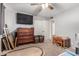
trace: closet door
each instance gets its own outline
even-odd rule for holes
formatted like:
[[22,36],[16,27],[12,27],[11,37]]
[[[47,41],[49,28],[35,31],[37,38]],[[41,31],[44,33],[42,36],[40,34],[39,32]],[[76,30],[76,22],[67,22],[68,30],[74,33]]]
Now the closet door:
[[4,23],[4,8],[5,8],[1,2],[0,4],[0,35],[4,34],[3,33]]

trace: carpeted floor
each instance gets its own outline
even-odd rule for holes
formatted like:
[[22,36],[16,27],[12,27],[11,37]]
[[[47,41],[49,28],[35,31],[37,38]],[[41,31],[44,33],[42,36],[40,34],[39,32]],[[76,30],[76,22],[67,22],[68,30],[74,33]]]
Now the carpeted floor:
[[[44,56],[56,56],[60,54],[65,51],[65,49],[61,47],[57,46],[53,44],[52,43],[49,39],[48,41],[47,41],[43,43],[30,44],[21,45],[15,48],[14,50],[21,49],[26,47],[35,46],[42,48],[44,52]],[[7,53],[9,51],[5,52],[5,51],[2,53]],[[20,51],[20,53],[21,53],[21,52]],[[26,52],[25,51],[25,53],[26,53]]]

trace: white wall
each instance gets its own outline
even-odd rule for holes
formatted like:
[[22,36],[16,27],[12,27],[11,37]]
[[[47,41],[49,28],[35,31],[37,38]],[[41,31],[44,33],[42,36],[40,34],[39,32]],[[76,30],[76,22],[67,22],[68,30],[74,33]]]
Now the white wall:
[[18,12],[13,9],[9,7],[5,4],[6,8],[5,9],[5,24],[9,25],[8,26],[9,31],[11,32],[15,30],[16,28],[21,27],[33,27],[33,25],[25,25],[17,24],[16,21],[16,13]]
[[74,46],[75,38],[75,33],[78,33],[79,31],[79,7],[74,7],[73,9],[65,11],[66,12],[63,12],[57,16],[53,18],[55,19],[52,20],[55,20],[56,25],[55,23],[56,27],[56,35],[65,35],[71,38],[72,44],[71,42],[72,46]]
[[5,9],[5,24],[9,25],[8,26],[9,31],[11,32],[15,30],[16,28],[21,27],[26,27],[31,28],[29,27],[34,27],[35,31],[34,29],[35,35],[39,35],[42,34],[40,35],[44,34],[45,36],[45,38],[49,39],[49,35],[50,37],[49,32],[50,34],[49,29],[49,21],[44,18],[36,16],[33,17],[33,23],[34,21],[33,25],[28,25],[16,24],[16,14],[17,12],[11,8],[9,7],[5,4],[6,8]]
[[5,24],[7,24],[10,31],[10,32],[15,30],[16,28],[16,21],[15,23],[16,17],[16,11],[15,11],[9,7],[5,6],[6,7],[5,10]]
[[[5,21],[5,24],[7,24],[10,31],[11,32],[15,30],[16,28],[16,22],[15,24],[16,16],[16,11],[15,11],[7,6],[8,5],[4,4],[5,6],[5,19],[4,17]],[[0,34],[0,55],[1,53],[1,40],[2,36]]]
[[44,18],[35,16],[34,19],[34,23],[35,35],[45,35],[45,39],[50,39],[50,23],[49,19],[47,20]]

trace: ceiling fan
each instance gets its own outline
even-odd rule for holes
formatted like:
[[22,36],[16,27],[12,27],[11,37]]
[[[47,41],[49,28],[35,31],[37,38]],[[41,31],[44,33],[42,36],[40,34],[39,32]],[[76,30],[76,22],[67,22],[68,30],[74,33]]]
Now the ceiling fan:
[[34,13],[32,14],[36,15],[42,10],[47,8],[51,10],[55,9],[54,8],[52,3],[32,3],[29,5],[33,6],[37,6],[37,8],[36,8]]
[[52,3],[31,3],[31,6],[36,6],[34,5],[41,6],[43,8],[48,8],[52,10],[53,9],[55,8],[53,7]]

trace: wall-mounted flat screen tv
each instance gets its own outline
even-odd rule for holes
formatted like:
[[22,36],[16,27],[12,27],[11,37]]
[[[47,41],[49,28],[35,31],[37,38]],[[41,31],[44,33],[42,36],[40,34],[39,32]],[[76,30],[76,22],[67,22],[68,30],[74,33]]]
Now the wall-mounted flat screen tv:
[[17,24],[27,24],[32,25],[33,23],[33,17],[34,16],[25,14],[19,13],[17,13]]

